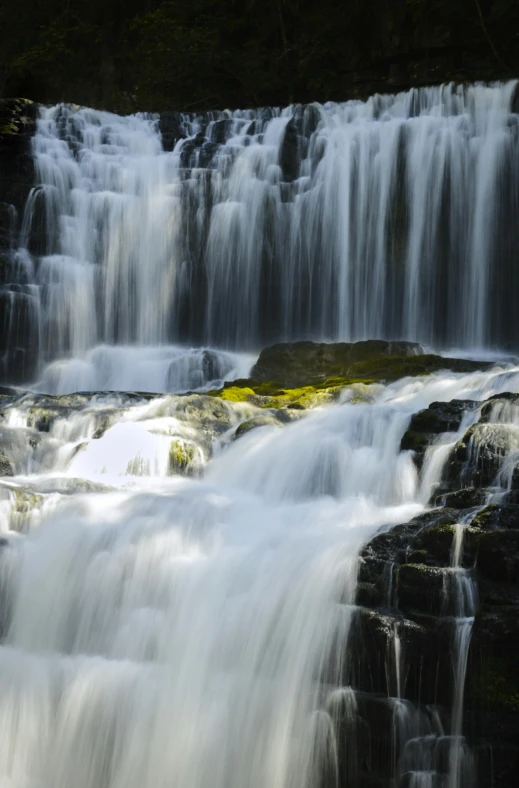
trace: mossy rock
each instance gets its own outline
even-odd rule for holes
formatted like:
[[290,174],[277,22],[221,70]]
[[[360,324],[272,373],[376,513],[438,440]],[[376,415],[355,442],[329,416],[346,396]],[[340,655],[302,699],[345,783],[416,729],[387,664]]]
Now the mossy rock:
[[238,425],[233,436],[234,441],[253,430],[260,427],[281,427],[282,425],[278,419],[267,416],[259,416],[245,421]]
[[468,400],[453,400],[449,402],[434,402],[427,408],[413,415],[408,428],[401,440],[401,450],[412,450],[415,454],[416,465],[420,468],[427,448],[435,438],[444,433],[457,431],[461,425],[465,412],[473,409],[477,406],[476,402]]
[[404,611],[411,609],[417,610],[435,615],[441,615],[443,601],[444,571],[438,568],[426,566],[422,564],[405,564],[397,568],[397,588],[399,607]]
[[468,372],[477,370],[488,365],[477,362],[445,358],[430,354],[422,354],[420,345],[409,342],[391,342],[380,340],[371,340],[357,343],[325,343],[305,342],[283,343],[263,349],[250,376],[259,381],[277,380],[282,386],[290,388],[323,382],[326,378],[337,377],[391,382],[405,376],[425,375],[440,369]]
[[[449,566],[455,535],[455,527],[451,524],[439,524],[429,528],[425,528],[417,535],[413,541],[413,550],[422,552],[425,556],[424,563],[434,563],[444,567]],[[414,563],[414,560],[410,558],[410,562]]]
[[28,411],[27,426],[35,429],[40,432],[49,432],[53,423],[58,416],[63,416],[63,414],[58,411],[44,408],[30,407]]
[[460,490],[440,496],[436,500],[437,505],[442,504],[451,508],[458,509],[468,509],[480,506],[484,503],[487,498],[487,494],[483,490],[479,490],[474,488],[465,488]]
[[208,395],[233,403],[247,403],[263,409],[283,409],[304,410],[333,402],[337,400],[342,389],[359,381],[341,378],[331,378],[316,384],[292,388],[283,388],[277,381],[265,381],[261,382],[254,379],[241,379],[225,384],[222,389],[209,391]]
[[[451,369],[462,372],[474,371],[486,365],[477,362],[445,358],[429,354],[419,354],[420,346],[409,342],[388,342],[376,340],[356,343],[324,343],[302,342],[279,344],[263,350],[249,378],[226,383],[221,389],[208,392],[209,396],[217,397],[232,402],[247,402],[262,408],[282,408],[305,409],[336,401],[347,387],[352,390],[349,402],[365,402],[371,399],[369,389],[375,383],[390,382],[409,376],[427,375],[440,369]],[[416,438],[402,448],[424,449],[429,438]],[[444,431],[445,425],[443,429],[436,428],[436,433]],[[452,420],[444,422],[449,426]],[[461,404],[457,409],[462,413]]]
[[169,475],[186,475],[192,473],[192,464],[195,457],[195,448],[189,443],[176,439],[171,442],[169,453]]
[[38,107],[34,102],[28,99],[20,98],[0,99],[0,143],[4,139],[22,134],[25,135],[32,135],[36,127],[36,120],[38,113]]
[[43,496],[35,493],[28,489],[12,486],[8,486],[7,490],[13,504],[9,520],[9,526],[11,530],[22,533],[29,529],[31,515],[36,510],[40,508],[43,502]]

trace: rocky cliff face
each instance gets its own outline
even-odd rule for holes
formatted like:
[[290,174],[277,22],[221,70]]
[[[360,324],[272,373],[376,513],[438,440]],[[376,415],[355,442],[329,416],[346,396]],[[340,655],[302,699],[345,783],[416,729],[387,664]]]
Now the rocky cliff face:
[[0,103],[0,377],[8,367],[14,381],[25,379],[25,370],[31,366],[30,351],[27,341],[28,333],[27,319],[29,294],[26,287],[27,283],[17,259],[16,253],[25,204],[34,182],[34,166],[31,151],[31,138],[35,130],[38,110],[36,103],[23,99],[2,99]]
[[[457,674],[455,607],[452,596],[464,592],[452,585],[455,571],[463,573],[474,591],[475,607],[464,687],[462,732],[475,757],[477,778],[470,785],[505,788],[515,785],[519,758],[519,686],[516,667],[519,659],[519,500],[517,486],[514,414],[519,397],[511,394],[494,396],[483,404],[478,421],[456,440],[464,414],[481,406],[473,401],[436,403],[414,416],[402,442],[402,448],[413,451],[416,464],[426,472],[433,442],[444,441],[447,458],[439,489],[431,491],[435,509],[372,540],[361,553],[355,630],[349,645],[354,653],[349,679],[359,694],[359,714],[365,726],[365,736],[359,751],[357,767],[365,786],[387,786],[387,758],[394,747],[396,772],[406,755],[395,720],[394,701],[384,700],[398,693],[403,703],[428,717],[434,708],[442,722],[436,730],[418,727],[413,735],[432,736],[437,751],[431,762],[440,772],[448,770],[449,758],[440,752],[452,730]],[[461,545],[458,571],[452,567],[457,538]],[[508,492],[497,492],[496,479]]]

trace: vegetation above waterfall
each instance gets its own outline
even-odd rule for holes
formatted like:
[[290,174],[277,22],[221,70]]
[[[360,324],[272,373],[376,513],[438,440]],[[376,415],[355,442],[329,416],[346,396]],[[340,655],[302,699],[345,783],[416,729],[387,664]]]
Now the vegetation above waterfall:
[[377,0],[339,3],[329,0],[317,4],[304,0],[250,0],[222,3],[217,0],[102,0],[48,0],[44,4],[38,0],[4,1],[0,10],[0,96],[24,95],[45,103],[74,102],[122,111],[173,109],[189,110],[343,99],[439,81],[503,78],[518,72],[519,5],[513,0],[396,0],[390,3]]

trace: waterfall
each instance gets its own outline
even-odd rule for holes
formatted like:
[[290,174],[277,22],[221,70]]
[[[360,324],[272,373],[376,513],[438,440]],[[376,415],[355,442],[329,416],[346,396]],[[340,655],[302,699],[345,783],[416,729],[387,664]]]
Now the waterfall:
[[[142,788],[175,785],[217,788],[319,786],[325,774],[329,785],[355,786],[355,737],[359,733],[356,694],[343,681],[349,670],[347,643],[353,617],[359,550],[371,535],[424,511],[419,479],[410,454],[398,448],[411,414],[439,397],[483,399],[502,390],[519,389],[519,370],[507,366],[470,374],[440,373],[378,387],[372,404],[346,402],[308,413],[282,429],[263,426],[232,442],[231,434],[250,413],[250,405],[221,402],[218,419],[231,428],[214,434],[211,453],[207,447],[212,398],[203,396],[77,395],[55,400],[53,421],[38,433],[33,424],[39,414],[37,395],[23,395],[5,408],[0,438],[11,446],[14,476],[0,480],[2,643],[0,647],[0,763],[3,783],[14,788],[36,785],[52,788]],[[403,654],[397,636],[391,652],[397,737],[393,768],[407,772],[419,746],[430,752],[434,737],[422,713],[401,700]],[[195,478],[173,475],[167,461],[172,441],[193,447]],[[459,667],[452,734],[459,735],[463,676]],[[341,711],[343,743],[334,720],[338,707]],[[434,785],[428,772],[423,781],[403,784]],[[458,549],[449,573],[457,574]],[[456,777],[449,785],[469,788]]]
[[[474,788],[478,769],[464,717],[472,645],[478,628],[476,570],[466,560],[468,542],[482,544],[493,528],[472,527],[483,499],[499,501],[519,488],[519,368],[515,359],[503,361],[503,350],[519,347],[515,300],[518,289],[519,122],[516,82],[492,85],[444,86],[351,102],[207,113],[122,116],[68,105],[42,108],[32,143],[36,178],[21,221],[9,210],[9,249],[2,250],[0,380],[30,382],[30,391],[0,387],[0,785],[11,788]],[[281,390],[271,398],[239,386],[213,391],[249,374],[260,347],[268,342],[306,338],[325,340],[403,339],[495,360],[477,372],[436,371],[385,383],[354,383],[308,394],[309,408]],[[485,462],[485,475],[470,513],[435,533],[429,519],[453,452],[462,483]],[[460,415],[452,433],[439,429],[422,454],[401,447],[414,413],[453,399]],[[406,572],[436,585],[431,610],[400,608]],[[445,539],[446,558],[402,544],[410,533]],[[373,558],[376,579],[361,589],[364,552],[378,538],[387,546]],[[446,684],[431,691],[416,676],[424,669]],[[413,664],[412,644],[420,643],[422,664]]]
[[37,357],[33,378],[55,359],[83,359],[98,346],[204,345],[252,351],[271,341],[304,337],[325,339],[406,338],[438,347],[480,348],[518,346],[514,298],[519,282],[513,261],[519,238],[514,216],[519,196],[519,124],[515,108],[516,82],[488,86],[444,86],[338,104],[177,116],[174,150],[163,149],[164,117],[149,115],[122,116],[64,105],[42,110],[32,146],[38,180],[27,203],[18,249],[13,249],[10,294],[18,303],[11,308],[10,347],[25,348]]

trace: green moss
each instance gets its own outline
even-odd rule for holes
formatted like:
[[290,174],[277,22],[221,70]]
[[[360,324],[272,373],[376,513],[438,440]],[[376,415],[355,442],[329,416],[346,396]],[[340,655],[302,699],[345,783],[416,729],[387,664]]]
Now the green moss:
[[[335,401],[343,389],[350,387],[366,387],[375,381],[355,378],[335,377],[303,386],[295,387],[283,387],[276,381],[258,381],[254,379],[241,379],[225,384],[222,389],[207,392],[209,396],[216,397],[231,402],[248,402],[258,407],[266,409],[277,409],[284,408],[307,409]],[[364,402],[369,401],[366,388],[357,394],[350,402]]]
[[473,700],[487,708],[494,710],[502,710],[519,712],[519,680],[516,669],[509,662],[499,658],[492,658],[473,680],[470,693]]
[[169,467],[170,473],[186,472],[194,458],[195,453],[192,445],[183,442],[179,440],[173,440],[170,445],[169,458]]
[[41,501],[40,496],[25,490],[15,489],[13,487],[12,492],[15,500],[14,511],[19,514],[28,514],[33,509],[39,506]]
[[476,528],[485,528],[494,523],[500,507],[496,504],[489,504],[489,505],[476,514],[476,516],[471,520],[471,525]]
[[[232,402],[248,402],[262,408],[309,408],[336,400],[343,389],[355,386],[370,386],[376,383],[390,382],[409,376],[427,375],[439,369],[454,369],[458,371],[469,371],[478,367],[475,363],[457,359],[449,359],[429,354],[404,355],[409,351],[408,343],[397,344],[400,355],[393,354],[396,346],[388,353],[391,343],[381,342],[321,344],[303,342],[276,346],[264,350],[252,372],[255,377],[237,380],[227,384],[221,389],[207,392],[211,396]],[[366,391],[356,392],[350,402],[364,402],[369,399]],[[423,447],[423,442],[416,436],[416,448]]]
[[254,395],[255,391],[251,388],[246,386],[241,387],[238,385],[233,385],[229,387],[225,387],[220,390],[212,390],[206,393],[210,396],[215,396],[227,401],[234,402],[249,402]]

